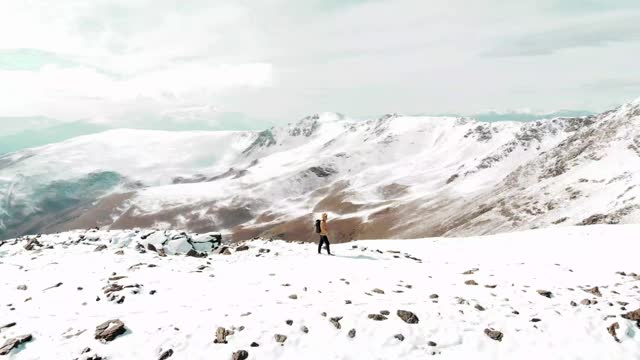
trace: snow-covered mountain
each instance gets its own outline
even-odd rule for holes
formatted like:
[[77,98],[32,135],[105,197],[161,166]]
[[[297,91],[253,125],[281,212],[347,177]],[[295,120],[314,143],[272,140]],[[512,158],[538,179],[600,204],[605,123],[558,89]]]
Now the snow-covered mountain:
[[316,239],[312,231],[313,213],[329,212],[335,242],[356,239],[476,235],[542,227],[580,224],[640,222],[640,189],[637,185],[640,167],[640,99],[603,114],[574,118],[559,118],[533,122],[508,122],[486,123],[464,118],[411,117],[392,114],[371,121],[353,121],[339,114],[321,114],[308,117],[296,123],[260,132],[175,132],[116,130],[72,139],[64,142],[0,156],[0,238],[81,228],[174,228],[199,232],[220,231],[237,240],[260,236],[299,240]]
[[[317,255],[314,244],[258,240],[211,250],[210,236],[158,231],[78,231],[0,242],[0,358],[15,360],[56,359],[235,359],[337,359],[508,359],[639,359],[640,297],[637,252],[639,225],[600,226],[566,227],[470,238],[360,241],[331,247],[336,256]],[[196,248],[199,253],[183,256]]]

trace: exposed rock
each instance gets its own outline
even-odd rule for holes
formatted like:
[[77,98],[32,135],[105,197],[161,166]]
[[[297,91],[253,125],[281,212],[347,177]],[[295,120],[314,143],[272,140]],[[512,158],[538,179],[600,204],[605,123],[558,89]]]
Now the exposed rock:
[[249,250],[249,246],[245,245],[241,245],[243,246],[239,246],[234,250],[237,252],[245,251]]
[[124,251],[123,250],[119,250],[115,252],[115,255],[124,255]]
[[471,285],[475,286],[479,284],[474,280],[468,280],[466,281],[465,282],[466,285]]
[[633,321],[640,321],[640,308],[636,310],[635,310],[622,315],[621,314],[622,318]]
[[63,285],[63,283],[61,282],[59,283],[57,283],[57,284],[43,290],[44,291],[51,290],[49,289],[57,288]]
[[404,335],[400,334],[396,334],[395,336],[394,334],[394,338],[400,341],[404,341],[405,339]]
[[618,322],[616,322],[607,327],[607,329],[608,333],[614,338],[616,342],[620,342],[619,338],[617,336],[616,330],[620,329],[620,326]]
[[30,251],[36,246],[40,247],[44,246],[36,239],[38,238],[30,238],[27,243],[24,247],[25,250]]
[[356,330],[355,329],[351,329],[348,333],[348,337],[351,338],[355,338],[356,334]]
[[480,270],[477,268],[473,268],[475,269],[468,270],[464,272],[463,271],[463,275],[469,275],[476,274],[474,273]]
[[485,285],[486,289],[487,288],[493,289],[497,287],[497,285]]
[[279,334],[276,334],[274,337],[276,342],[280,343],[284,343],[287,339],[287,336]]
[[289,296],[290,299],[297,300],[298,298],[299,297],[295,294],[293,294]]
[[25,285],[19,285],[18,287],[17,285],[17,290],[25,291],[27,290],[27,286]]
[[380,294],[384,294],[386,293],[382,290],[377,288],[375,289],[373,289],[372,292],[375,293]]
[[430,297],[430,299],[438,299],[439,297],[439,295],[437,294],[431,294]]
[[598,287],[594,287],[594,288],[583,290],[586,292],[590,293],[599,297],[602,297],[602,295]]
[[437,346],[437,343],[436,343],[432,341],[428,341],[427,345],[431,347],[433,347]]
[[291,320],[286,320],[286,324],[290,326],[294,325],[293,324],[293,321]]
[[6,329],[9,328],[13,327],[17,324],[14,322],[13,322],[0,326],[0,330]]
[[270,249],[262,248],[260,250],[259,248],[259,253],[261,254],[270,253],[271,250]]
[[24,343],[28,342],[32,340],[32,335],[30,334],[26,334],[28,335],[17,336],[19,337],[12,338],[6,341],[2,347],[0,347],[0,355],[7,355],[14,349],[20,345]]
[[592,303],[592,301],[588,299],[583,299],[581,302],[582,305],[591,305]]
[[301,326],[301,331],[306,334],[309,333],[309,330],[307,326]]
[[222,327],[218,327],[216,331],[216,337],[214,341],[215,344],[226,344],[228,343],[226,337],[233,334],[233,332],[226,329]]
[[479,311],[485,311],[485,308],[479,304],[476,304],[475,306],[475,310],[476,309]]
[[337,329],[341,329],[341,324],[338,322],[343,319],[341,318],[343,317],[334,317],[330,319],[330,321]]
[[572,307],[576,307],[577,305],[578,304],[574,301],[571,301],[570,304]]
[[390,315],[390,311],[386,310],[382,310],[381,312],[380,310],[380,314],[387,316]]
[[158,360],[165,360],[171,357],[174,353],[175,352],[171,349],[167,350],[162,353],[161,354]]
[[487,328],[487,329],[484,330],[485,334],[490,338],[496,341],[502,341],[503,337],[503,333],[499,331]]
[[352,304],[352,301],[350,300],[345,300],[345,304],[350,305],[348,304]]
[[94,251],[96,252],[100,252],[107,249],[107,245],[101,244],[96,247]]
[[370,314],[369,313],[368,318],[373,320],[376,321],[382,321],[387,320],[387,317],[383,315],[379,314]]
[[537,318],[532,318],[531,321],[532,322],[536,323],[542,321],[541,319]]
[[260,345],[256,342],[252,342],[250,345],[250,347],[259,347]]
[[549,298],[552,298],[553,295],[552,292],[545,290],[537,290],[537,293],[541,295],[542,296]]
[[97,326],[94,337],[96,339],[106,343],[112,341],[117,337],[125,333],[126,331],[125,325],[122,321],[118,319],[114,319],[105,322]]
[[207,257],[207,254],[205,253],[201,253],[193,249],[190,249],[186,254],[186,256],[199,258],[203,258]]
[[231,255],[231,253],[228,246],[221,246],[217,248],[213,252],[213,254],[224,255]]
[[244,360],[248,359],[249,355],[250,354],[246,351],[244,350],[240,350],[232,354],[232,360]]
[[409,311],[403,310],[398,310],[397,312],[397,316],[399,317],[405,322],[409,324],[415,324],[419,323],[419,318],[413,313]]

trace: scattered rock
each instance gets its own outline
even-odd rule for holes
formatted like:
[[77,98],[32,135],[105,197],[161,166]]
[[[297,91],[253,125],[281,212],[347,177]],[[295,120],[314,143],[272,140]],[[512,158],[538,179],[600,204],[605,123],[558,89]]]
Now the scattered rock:
[[290,299],[297,300],[298,298],[299,297],[295,294],[293,294],[289,296]]
[[1,326],[0,325],[0,330],[6,329],[9,328],[13,327],[17,324],[14,322],[12,322],[5,325]]
[[252,342],[250,345],[250,347],[259,347],[260,345],[256,342]]
[[17,285],[17,290],[25,291],[27,290],[27,286],[25,285],[19,285],[18,287]]
[[475,286],[479,284],[474,280],[468,280],[466,281],[465,282],[466,285],[471,285]]
[[572,307],[576,307],[577,305],[578,304],[574,301],[571,301],[570,304]]
[[96,329],[94,338],[101,341],[105,343],[112,341],[117,337],[125,333],[126,331],[125,325],[122,321],[118,319],[114,319],[105,322],[97,326]]
[[306,334],[310,333],[309,332],[309,330],[307,326],[301,326],[301,331]]
[[384,294],[386,293],[382,290],[377,288],[375,289],[373,289],[372,292],[375,293],[380,294]]
[[390,315],[390,312],[386,310],[382,310],[381,312],[380,310],[380,314],[387,316]]
[[57,288],[63,285],[63,283],[61,282],[59,283],[57,283],[57,284],[43,290],[44,291],[50,290],[51,289]]
[[480,270],[477,268],[473,268],[475,269],[468,270],[462,273],[464,275],[471,275],[476,274],[474,273]]
[[400,334],[396,334],[395,336],[394,334],[394,338],[399,340],[400,341],[404,341],[405,339],[404,335]]
[[327,313],[326,312],[322,312],[321,315],[321,316],[326,317],[327,315]]
[[337,329],[341,329],[341,324],[338,322],[344,317],[334,317],[330,319],[330,321]]
[[405,322],[409,324],[415,324],[419,323],[419,318],[413,313],[409,311],[403,310],[398,310],[397,313],[398,317],[399,317]]
[[279,343],[283,343],[287,340],[287,336],[279,334],[276,334],[274,338],[275,338],[275,341]]
[[640,308],[636,310],[635,310],[622,315],[621,314],[622,318],[633,321],[640,321]]
[[532,318],[531,321],[532,322],[536,323],[541,321],[541,319],[537,318]]
[[165,351],[160,355],[159,360],[165,360],[171,357],[174,353],[175,352],[171,349]]
[[291,320],[286,320],[286,324],[290,326],[294,325],[293,324],[293,321]]
[[205,253],[201,253],[193,249],[190,249],[186,254],[185,256],[191,257],[202,258],[206,258],[207,256],[207,254]]
[[497,287],[497,285],[485,285],[486,289],[487,288],[493,289]]
[[12,338],[6,341],[2,347],[0,347],[0,355],[7,355],[15,348],[24,343],[28,342],[32,340],[32,335],[30,334],[26,334],[28,335],[17,336],[19,337]]
[[355,329],[351,329],[348,333],[348,337],[351,338],[355,338],[356,334],[356,330]]
[[36,246],[40,247],[44,246],[36,239],[38,238],[31,238],[24,247],[25,250],[30,251]]
[[503,337],[503,333],[499,331],[487,328],[487,329],[484,330],[485,334],[490,338],[496,341],[502,341]]
[[216,337],[214,341],[215,344],[227,344],[228,342],[226,338],[230,335],[232,334],[232,332],[222,327],[218,327],[216,331]]
[[223,255],[231,255],[231,253],[228,247],[226,246],[220,246],[213,252],[214,254]]
[[588,299],[583,299],[581,302],[582,305],[591,305],[592,303],[592,301]]
[[594,287],[594,288],[583,290],[586,292],[590,293],[599,297],[602,297],[602,295],[598,287]]
[[549,298],[552,298],[553,295],[552,292],[545,290],[537,290],[537,293],[541,295],[542,296]]
[[119,250],[115,252],[115,255],[124,255],[124,251],[123,250]]
[[475,310],[476,309],[479,311],[485,311],[485,308],[479,304],[476,304],[475,306]]
[[373,320],[376,321],[382,321],[387,320],[387,317],[383,315],[379,314],[370,314],[369,313],[368,318]]
[[439,297],[439,295],[437,294],[431,294],[430,297],[430,299],[438,299]]
[[262,248],[260,250],[259,248],[259,253],[261,254],[270,253],[271,250],[270,249]]
[[250,354],[246,351],[244,350],[240,350],[232,354],[232,360],[244,360],[248,359],[249,355]]
[[436,343],[432,341],[428,341],[427,345],[431,347],[433,347],[437,346],[437,343]]
[[614,338],[616,342],[620,342],[619,338],[617,336],[616,329],[617,331],[620,327],[619,323],[617,322],[616,322],[607,327],[607,329],[608,333]]
[[350,305],[348,304],[352,304],[352,301],[350,300],[345,300],[345,304]]
[[99,245],[94,249],[94,252],[100,252],[107,249],[107,246],[103,244]]
[[249,250],[249,246],[245,245],[241,245],[243,246],[239,246],[234,250],[237,252],[245,251]]

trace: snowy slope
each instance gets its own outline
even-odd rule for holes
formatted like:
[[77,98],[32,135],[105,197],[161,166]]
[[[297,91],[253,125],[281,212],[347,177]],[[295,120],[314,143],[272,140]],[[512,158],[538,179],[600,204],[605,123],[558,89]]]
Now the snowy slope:
[[[250,359],[424,359],[433,356],[442,359],[636,359],[640,357],[640,322],[621,317],[640,307],[637,244],[638,225],[598,226],[568,227],[480,237],[445,239],[359,241],[332,247],[335,257],[317,255],[315,245],[258,240],[246,242],[247,250],[236,244],[228,255],[210,254],[202,258],[177,255],[208,243],[209,236],[173,232],[83,231],[41,236],[32,251],[24,248],[32,237],[0,243],[0,348],[7,340],[30,333],[32,340],[11,351],[6,359],[105,359],[158,359],[171,351],[176,359],[232,359],[233,352],[247,350]],[[126,332],[107,343],[94,339],[96,326],[115,318],[123,321]],[[235,332],[226,337],[227,344],[214,342],[219,327]],[[398,309],[414,313],[418,322],[407,323],[398,316]],[[492,339],[484,333],[487,328],[503,333],[501,342]],[[274,336],[287,336],[281,345]],[[551,292],[550,298],[541,295],[538,290]],[[338,329],[330,320],[340,317]],[[615,338],[606,328],[615,327]],[[170,255],[160,257],[160,248]],[[150,243],[157,251],[145,250]]]
[[482,123],[472,119],[419,117],[391,114],[375,120],[355,121],[334,113],[310,116],[290,125],[261,132],[201,132],[179,133],[125,130],[111,131],[0,157],[0,238],[96,227],[116,229],[145,228],[174,228],[199,232],[220,231],[238,240],[262,236],[289,239],[316,240],[309,230],[313,213],[330,212],[335,242],[356,239],[476,235],[544,227],[602,223],[637,223],[640,219],[640,188],[636,186],[640,160],[640,102],[636,101],[604,114],[577,118],[559,118],[526,123],[516,122]]

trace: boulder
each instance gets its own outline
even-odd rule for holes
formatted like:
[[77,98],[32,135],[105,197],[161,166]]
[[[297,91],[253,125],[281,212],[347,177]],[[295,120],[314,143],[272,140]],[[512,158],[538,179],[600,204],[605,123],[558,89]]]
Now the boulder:
[[621,314],[622,318],[633,321],[640,321],[640,308],[636,310],[635,310],[622,315]]
[[28,342],[32,340],[32,335],[30,334],[26,334],[28,335],[24,335],[13,338],[7,340],[1,348],[0,346],[0,355],[7,355],[14,349],[20,345],[24,343]]
[[247,251],[249,250],[249,246],[245,245],[240,245],[242,246],[238,246],[235,250],[236,252]]
[[499,331],[492,329],[488,329],[488,328],[484,330],[485,334],[490,338],[496,341],[502,341],[503,337],[503,333]]
[[552,298],[553,295],[552,292],[545,290],[537,290],[537,293],[542,296],[549,298]]
[[355,329],[351,329],[348,333],[348,337],[351,338],[355,338],[356,334],[356,330]]
[[94,338],[104,343],[112,341],[119,336],[126,332],[125,324],[119,319],[113,319],[105,322],[97,326],[95,333]]
[[341,317],[334,317],[330,319],[330,321],[337,329],[341,329],[341,325],[339,321],[343,318]]
[[161,354],[158,360],[166,360],[171,357],[174,353],[175,352],[171,349],[170,349],[161,353]]
[[214,341],[215,344],[226,344],[228,343],[226,337],[232,334],[232,332],[222,327],[219,327],[216,331],[216,337]]
[[243,350],[240,350],[232,354],[232,360],[247,360],[249,356],[249,354],[247,351]]
[[276,342],[281,343],[281,344],[285,342],[287,340],[287,336],[279,334],[276,334],[274,337]]
[[107,245],[101,244],[102,245],[98,245],[94,250],[94,252],[100,252],[107,249]]
[[413,313],[409,311],[403,310],[398,310],[397,313],[398,317],[399,317],[406,323],[411,324],[415,324],[419,323],[419,318]]

